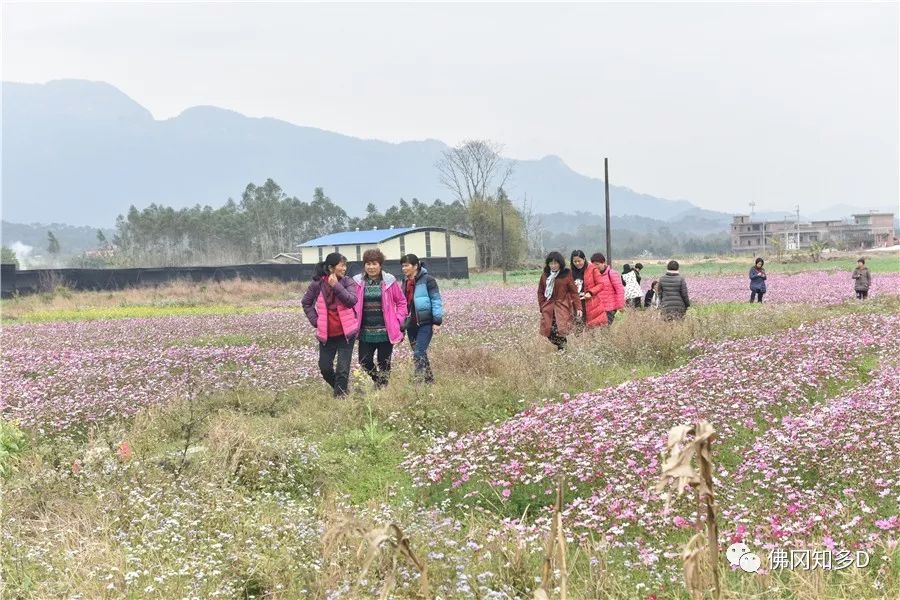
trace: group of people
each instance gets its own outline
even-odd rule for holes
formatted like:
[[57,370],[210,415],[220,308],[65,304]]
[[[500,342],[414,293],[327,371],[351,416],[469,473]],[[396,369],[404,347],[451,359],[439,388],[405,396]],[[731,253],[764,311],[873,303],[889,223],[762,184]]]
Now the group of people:
[[[401,256],[402,281],[383,270],[385,255],[379,249],[369,249],[363,255],[364,273],[347,277],[347,258],[335,251],[317,265],[317,271],[301,302],[310,324],[315,328],[319,346],[319,367],[324,380],[330,385],[336,398],[348,394],[350,367],[354,345],[358,339],[358,363],[380,389],[389,383],[393,347],[407,337],[412,348],[415,380],[433,384],[434,378],[427,352],[433,336],[440,328],[443,318],[443,304],[437,283],[415,254]],[[651,284],[646,294],[641,287],[642,263],[624,265],[621,275],[608,265],[605,255],[597,251],[588,259],[583,250],[574,250],[567,265],[562,253],[552,251],[546,258],[537,291],[537,299],[541,316],[539,332],[561,350],[565,349],[568,335],[612,324],[618,311],[626,307],[658,309],[664,320],[682,319],[690,305],[687,284],[679,272],[679,263],[675,260],[668,261],[666,273]],[[749,271],[751,302],[761,303],[766,292],[767,276],[762,258],[757,258]],[[861,257],[852,275],[857,298],[866,299],[872,276]]]
[[[568,268],[560,252],[550,252],[545,261],[545,266],[538,285],[537,298],[541,315],[540,332],[560,350],[565,349],[568,334],[612,324],[617,311],[627,306],[635,308],[658,308],[664,320],[682,319],[690,305],[687,283],[679,272],[679,263],[675,260],[668,261],[666,273],[658,280],[652,282],[645,295],[640,287],[642,263],[624,265],[621,276],[608,265],[603,253],[594,253],[588,263],[584,251],[574,250],[571,255]],[[767,279],[763,258],[757,258],[749,271],[750,287],[750,302],[762,303]],[[871,283],[871,276],[864,259],[860,258],[852,275],[857,299],[866,299]]]
[[[763,302],[763,297],[767,289],[766,285],[767,275],[764,268],[764,260],[761,258],[756,258],[753,268],[751,267],[749,273],[751,294],[750,299],[751,304],[755,301],[759,303]],[[866,266],[864,258],[858,258],[857,265],[852,274],[852,278],[854,281],[854,289],[857,299],[866,299],[872,280],[871,273]]]
[[434,378],[427,352],[433,335],[439,331],[443,317],[443,304],[437,283],[414,253],[401,257],[401,267],[404,277],[402,282],[382,268],[386,257],[379,249],[370,249],[363,254],[364,272],[348,278],[346,257],[336,252],[328,255],[317,267],[317,271],[301,301],[306,317],[315,329],[319,347],[319,366],[323,379],[332,387],[335,398],[348,395],[350,368],[354,344],[359,339],[358,358],[360,366],[373,380],[377,389],[388,384],[394,346],[408,336],[413,353],[416,380],[433,384]]
[[541,316],[540,332],[560,350],[565,349],[569,334],[612,324],[617,311],[628,305],[635,308],[658,308],[665,320],[683,318],[690,303],[686,282],[679,272],[679,264],[674,259],[668,263],[666,274],[652,284],[646,294],[642,291],[640,275],[643,264],[625,265],[621,275],[609,266],[604,255],[599,252],[592,254],[589,262],[583,250],[574,250],[571,255],[568,268],[564,257],[558,252],[550,252],[545,261],[545,266],[538,285],[537,298]]

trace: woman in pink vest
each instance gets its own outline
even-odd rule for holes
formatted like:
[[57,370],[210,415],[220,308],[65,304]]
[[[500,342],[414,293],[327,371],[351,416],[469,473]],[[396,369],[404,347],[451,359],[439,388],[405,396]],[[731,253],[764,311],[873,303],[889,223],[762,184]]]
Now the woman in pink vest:
[[352,278],[346,276],[347,262],[345,257],[336,252],[328,255],[323,262],[318,264],[316,274],[303,297],[301,303],[309,322],[316,330],[316,337],[319,342],[319,367],[325,381],[332,387],[335,397],[344,397],[348,394],[349,376],[353,347],[359,327],[359,320],[357,306],[358,299],[356,285]]

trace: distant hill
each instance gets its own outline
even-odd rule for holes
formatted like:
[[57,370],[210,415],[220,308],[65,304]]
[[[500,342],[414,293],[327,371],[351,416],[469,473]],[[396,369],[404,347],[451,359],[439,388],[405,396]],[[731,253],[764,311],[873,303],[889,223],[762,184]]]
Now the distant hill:
[[[53,221],[82,225],[109,225],[132,204],[141,208],[154,202],[179,208],[196,204],[218,206],[231,197],[238,198],[247,183],[273,178],[289,194],[306,199],[318,185],[351,215],[361,215],[369,201],[384,209],[402,197],[430,202],[436,198],[451,199],[448,191],[440,186],[435,164],[447,146],[438,140],[391,143],[356,138],[269,118],[251,118],[232,111],[209,106],[191,107],[175,118],[160,121],[115,87],[105,83],[63,79],[43,84],[3,83],[2,180],[3,218],[15,222]],[[562,208],[600,213],[603,205],[603,181],[574,172],[559,157],[549,156],[539,160],[518,161],[508,192],[518,200],[526,193],[536,212],[550,212]],[[634,215],[663,220],[676,219],[700,210],[686,200],[670,200],[639,193],[625,187],[611,186],[612,212],[616,215]],[[701,211],[716,221],[727,214]]]

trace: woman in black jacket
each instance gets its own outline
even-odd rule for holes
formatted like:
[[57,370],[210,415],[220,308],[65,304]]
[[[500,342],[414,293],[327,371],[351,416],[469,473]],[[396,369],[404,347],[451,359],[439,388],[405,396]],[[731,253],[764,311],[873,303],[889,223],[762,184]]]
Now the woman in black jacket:
[[686,282],[679,272],[679,263],[672,259],[667,265],[667,271],[659,280],[660,308],[663,320],[683,319],[690,304]]

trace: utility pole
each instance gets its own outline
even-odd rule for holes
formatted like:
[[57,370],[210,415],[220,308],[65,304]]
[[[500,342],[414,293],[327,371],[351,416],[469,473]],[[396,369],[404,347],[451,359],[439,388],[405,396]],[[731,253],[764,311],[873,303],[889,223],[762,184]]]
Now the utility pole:
[[605,215],[606,237],[606,252],[607,264],[612,268],[611,241],[610,203],[609,191],[608,160],[605,156],[604,161],[604,174],[605,196]]
[[796,246],[799,251],[800,247],[800,235],[799,212],[799,204],[795,205],[796,215],[795,227],[796,235]]
[[505,286],[507,282],[506,261],[505,236],[504,207],[503,198],[499,198],[501,236],[501,252],[502,280]]
[[[762,222],[762,253],[765,254],[766,252],[766,224],[764,219]],[[749,202],[750,210],[750,222],[753,223],[754,213],[756,203],[753,199]]]

